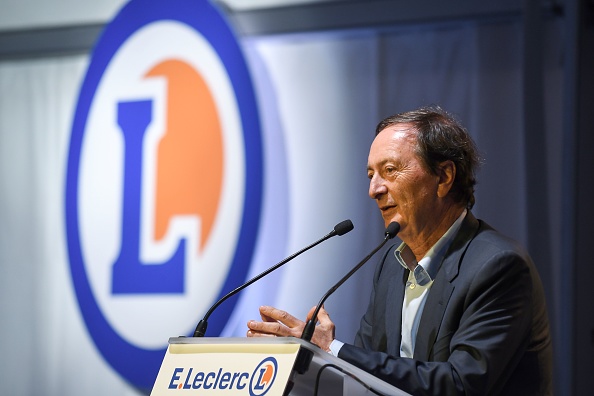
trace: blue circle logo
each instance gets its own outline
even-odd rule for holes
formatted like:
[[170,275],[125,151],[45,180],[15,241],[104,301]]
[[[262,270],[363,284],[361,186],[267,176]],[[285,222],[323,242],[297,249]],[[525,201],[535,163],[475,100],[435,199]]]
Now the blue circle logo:
[[[105,29],[94,50],[79,96],[71,134],[66,180],[66,225],[71,274],[81,312],[89,332],[101,354],[113,368],[136,387],[150,390],[156,377],[170,336],[191,334],[196,323],[215,301],[244,281],[254,250],[259,224],[262,196],[262,146],[256,101],[248,69],[235,37],[217,10],[207,0],[131,0]],[[209,335],[219,335],[235,305],[233,299],[220,306],[209,320]]]
[[249,390],[251,396],[263,396],[270,390],[275,381],[278,370],[277,360],[273,357],[268,357],[258,364],[251,377]]

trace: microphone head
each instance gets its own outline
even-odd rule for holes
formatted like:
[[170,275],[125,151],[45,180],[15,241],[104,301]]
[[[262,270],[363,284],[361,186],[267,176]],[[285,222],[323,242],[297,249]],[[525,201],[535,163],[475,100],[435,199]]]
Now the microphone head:
[[386,229],[385,234],[386,239],[391,239],[397,235],[400,230],[400,224],[397,222],[391,222]]
[[334,227],[334,231],[336,235],[341,236],[349,232],[354,229],[354,226],[351,220],[347,219],[339,223]]

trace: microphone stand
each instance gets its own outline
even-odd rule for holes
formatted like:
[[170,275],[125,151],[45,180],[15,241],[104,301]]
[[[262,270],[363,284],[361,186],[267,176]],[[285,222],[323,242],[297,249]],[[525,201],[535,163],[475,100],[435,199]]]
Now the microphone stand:
[[206,332],[208,324],[208,319],[213,312],[219,305],[245,288],[283,265],[294,258],[324,241],[336,235],[343,235],[351,231],[354,227],[350,220],[345,220],[336,225],[332,231],[320,239],[290,256],[256,276],[237,288],[228,293],[216,302],[207,312],[205,316],[201,319],[196,327],[193,337],[203,337]]
[[381,244],[379,245],[370,253],[348,273],[325,294],[319,302],[311,318],[307,322],[302,333],[301,339],[311,342],[317,321],[319,311],[328,297],[332,294],[347,280],[358,270],[379,250],[383,247],[388,240],[393,238],[400,230],[400,224],[392,221],[386,229],[385,233],[385,237]]

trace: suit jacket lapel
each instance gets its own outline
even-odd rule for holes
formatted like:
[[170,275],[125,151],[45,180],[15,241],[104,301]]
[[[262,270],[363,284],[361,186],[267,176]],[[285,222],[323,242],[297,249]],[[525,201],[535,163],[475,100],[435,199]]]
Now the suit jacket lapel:
[[386,352],[399,357],[400,351],[402,316],[402,303],[404,300],[405,285],[409,271],[403,268],[399,263],[395,262],[395,272],[394,281],[390,282],[389,290],[386,301],[387,302],[386,307],[386,336],[388,343]]
[[452,282],[458,274],[460,263],[468,245],[478,230],[478,220],[469,212],[468,212],[457,235],[453,241],[439,269],[429,292],[421,318],[415,344],[414,358],[419,360],[428,361],[430,358],[432,350],[434,344],[450,297],[455,288]]

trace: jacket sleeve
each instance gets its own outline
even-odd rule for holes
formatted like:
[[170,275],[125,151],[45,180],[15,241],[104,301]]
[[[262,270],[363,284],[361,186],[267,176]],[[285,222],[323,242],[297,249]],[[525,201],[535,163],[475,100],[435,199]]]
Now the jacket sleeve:
[[[436,355],[435,361],[421,361],[370,350],[365,342],[359,342],[360,346],[344,345],[340,351],[339,357],[360,368],[405,391],[417,395],[449,394],[484,395],[500,393],[526,350],[529,338],[532,314],[533,282],[529,260],[514,251],[494,251],[490,258],[482,253],[482,265],[469,265],[464,276],[459,275],[454,294],[448,303],[434,346],[445,345],[443,359]],[[363,323],[371,328],[373,324]]]

